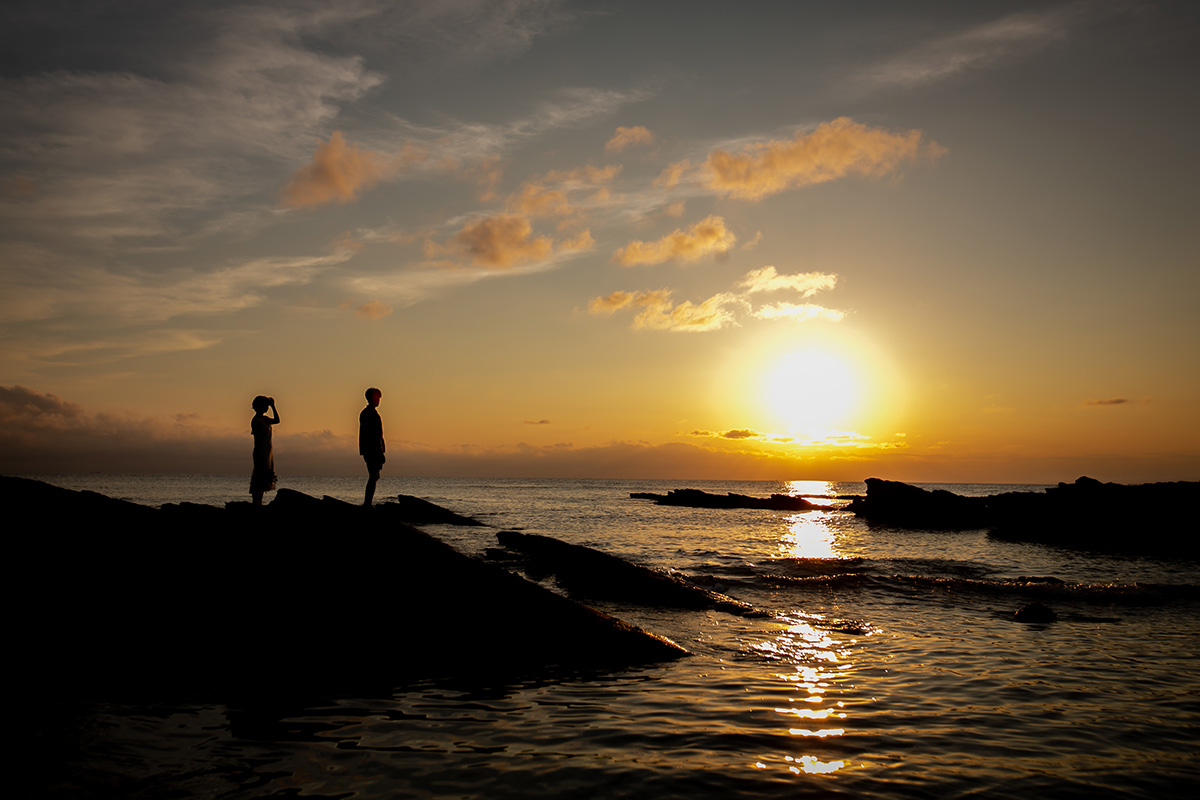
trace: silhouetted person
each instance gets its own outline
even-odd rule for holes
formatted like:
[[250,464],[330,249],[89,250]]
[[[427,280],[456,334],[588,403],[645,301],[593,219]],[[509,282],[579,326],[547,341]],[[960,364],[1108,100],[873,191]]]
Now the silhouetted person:
[[385,446],[382,421],[377,409],[382,397],[381,391],[376,388],[370,388],[364,393],[368,404],[360,414],[359,449],[367,467],[369,475],[365,490],[364,507],[370,507],[385,459]]
[[[280,420],[273,398],[259,395],[252,402],[252,408],[256,413],[251,422],[251,432],[254,440],[253,455],[253,470],[250,482],[250,492],[255,506],[261,506],[264,492],[276,490],[276,475],[274,471],[272,443],[272,426],[278,424]],[[269,408],[272,413],[272,418],[268,418],[265,414]]]

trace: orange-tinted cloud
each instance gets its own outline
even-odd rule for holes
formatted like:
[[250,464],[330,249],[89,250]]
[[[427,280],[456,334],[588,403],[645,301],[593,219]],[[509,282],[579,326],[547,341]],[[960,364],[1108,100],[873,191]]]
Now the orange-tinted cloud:
[[617,128],[605,147],[606,152],[620,152],[629,146],[653,144],[654,140],[653,133],[643,126],[626,127],[622,126]]
[[926,140],[920,130],[895,133],[857,123],[846,116],[824,123],[810,133],[797,133],[794,139],[755,144],[734,155],[719,149],[710,154],[705,165],[709,187],[721,194],[746,199],[758,199],[790,189],[822,183],[848,176],[880,177],[896,171],[902,164],[923,157],[932,159],[944,154],[945,148],[930,140]]
[[563,215],[570,214],[574,210],[570,204],[568,194],[573,191],[594,191],[590,202],[597,203],[606,201],[609,197],[607,186],[621,171],[621,165],[610,165],[603,167],[586,166],[570,170],[553,170],[540,177],[532,178],[524,183],[519,191],[508,196],[505,206],[509,212],[533,217]]
[[424,160],[426,155],[418,148],[407,146],[399,156],[389,157],[348,144],[340,131],[334,131],[328,142],[319,145],[311,162],[297,170],[283,191],[281,205],[290,208],[310,208],[331,203],[345,203],[355,199],[361,192],[370,188],[406,165]]
[[654,242],[635,241],[613,253],[613,260],[624,266],[662,263],[668,261],[695,261],[709,254],[724,254],[736,243],[736,236],[728,230],[722,217],[711,215],[693,225],[687,232],[678,229]]
[[[472,265],[492,269],[503,269],[522,263],[548,258],[553,252],[553,241],[547,236],[533,236],[532,224],[527,217],[513,214],[499,214],[468,223],[442,246],[428,239],[424,245],[425,256],[430,259],[449,256],[465,257]],[[450,267],[455,262],[451,261],[444,264]]]
[[590,301],[588,309],[591,314],[611,314],[624,308],[641,309],[635,318],[633,328],[640,330],[665,330],[687,332],[703,332],[737,324],[729,304],[738,300],[735,296],[724,294],[715,295],[699,304],[686,301],[677,305],[673,303],[670,291],[664,289],[633,292],[620,291]]
[[593,248],[595,244],[595,240],[590,233],[590,229],[585,229],[573,238],[562,240],[559,244],[559,250],[575,252],[589,250]]
[[683,174],[690,167],[690,163],[686,158],[665,168],[653,182],[653,186],[657,188],[671,188],[677,185]]
[[354,307],[354,312],[356,316],[364,319],[377,320],[393,313],[393,307],[378,300],[372,300]]
[[551,188],[540,182],[528,182],[523,185],[520,192],[509,196],[506,206],[511,212],[532,216],[564,215],[571,211],[566,192],[558,188]]

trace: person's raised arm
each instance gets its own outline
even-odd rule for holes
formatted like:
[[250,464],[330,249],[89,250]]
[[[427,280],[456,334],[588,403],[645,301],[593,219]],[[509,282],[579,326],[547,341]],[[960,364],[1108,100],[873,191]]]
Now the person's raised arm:
[[279,423],[280,419],[278,411],[275,404],[274,397],[268,398],[273,416],[273,419],[268,420],[270,424],[274,425]]

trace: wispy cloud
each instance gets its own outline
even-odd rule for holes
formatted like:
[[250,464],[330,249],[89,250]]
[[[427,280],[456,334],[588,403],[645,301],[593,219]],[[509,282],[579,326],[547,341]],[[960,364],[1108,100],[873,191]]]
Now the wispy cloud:
[[871,66],[860,73],[858,81],[870,88],[911,88],[948,79],[968,71],[1000,68],[1029,57],[1052,44],[1066,39],[1078,28],[1097,16],[1112,13],[1119,5],[1105,2],[1077,2],[1013,14],[966,29],[928,39],[909,49]]
[[1083,402],[1083,406],[1115,406],[1140,403],[1148,403],[1153,402],[1151,398],[1134,399],[1123,397],[1113,397],[1115,398],[1095,399],[1090,399]]

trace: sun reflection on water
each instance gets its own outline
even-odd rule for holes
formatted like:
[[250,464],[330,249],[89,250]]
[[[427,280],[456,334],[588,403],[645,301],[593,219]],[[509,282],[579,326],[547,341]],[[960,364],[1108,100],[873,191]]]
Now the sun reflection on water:
[[[832,511],[810,510],[794,513],[787,518],[787,530],[781,537],[779,548],[781,557],[826,559],[839,558],[843,555],[837,548],[832,524],[833,516]],[[810,498],[816,505],[829,505],[836,493],[833,484],[825,481],[788,481],[786,487],[786,495]]]
[[[788,669],[775,674],[792,689],[787,707],[774,707],[774,711],[784,722],[786,732],[793,742],[809,740],[834,740],[845,735],[846,704],[836,698],[845,673],[850,669],[849,648],[856,640],[843,641],[834,638],[817,617],[790,619],[787,627],[778,633],[772,641],[763,642],[755,646],[759,653]],[[799,755],[783,755],[786,768],[795,774],[831,774],[847,766],[843,760],[825,760],[812,752]],[[765,762],[757,761],[754,766],[761,769],[766,768]],[[820,749],[828,754],[828,744]]]

